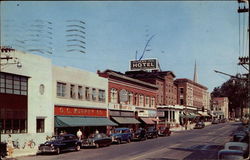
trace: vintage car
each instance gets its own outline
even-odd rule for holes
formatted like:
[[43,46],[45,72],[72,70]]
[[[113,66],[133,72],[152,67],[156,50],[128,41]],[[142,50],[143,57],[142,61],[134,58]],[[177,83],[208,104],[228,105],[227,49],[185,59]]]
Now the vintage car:
[[249,137],[247,132],[245,131],[238,131],[234,133],[232,139],[232,141],[237,142],[242,142],[249,143]]
[[237,150],[230,150],[222,149],[224,150],[220,150],[218,153],[218,160],[244,160],[244,155],[243,151]]
[[77,139],[75,135],[71,134],[64,134],[66,135],[54,136],[50,139],[52,140],[47,141],[44,143],[39,145],[38,149],[38,153],[43,153],[47,152],[59,154],[63,151],[70,150],[74,150],[79,151],[81,147],[81,142]]
[[1,142],[0,145],[0,159],[6,157],[7,155],[7,143]]
[[93,134],[88,137],[88,138],[83,140],[82,142],[82,146],[85,147],[92,147],[90,146],[98,148],[101,146],[109,146],[112,142],[112,140],[110,136],[109,138],[106,134],[102,133],[95,133],[97,134]]
[[158,136],[158,130],[154,127],[149,127],[147,130],[147,138],[157,138]]
[[197,122],[194,127],[194,129],[201,129],[205,127],[205,126],[204,122],[200,122],[202,121],[198,122]]
[[170,127],[160,127],[158,131],[158,136],[170,136],[171,132],[169,128]]
[[212,122],[212,124],[218,124],[219,122],[219,120],[217,119],[213,119]]
[[132,133],[132,140],[135,140],[133,141],[138,140],[146,140],[147,138],[146,130],[142,128],[140,128],[136,130]]
[[247,143],[239,142],[228,142],[224,145],[224,149],[229,150],[239,150],[243,151],[244,155],[244,158],[247,158],[249,153],[248,152],[248,145]]
[[112,142],[115,142],[119,144],[123,142],[124,141],[128,142],[129,144],[131,141],[132,137],[132,133],[129,128],[117,128],[115,129],[113,134],[111,134]]

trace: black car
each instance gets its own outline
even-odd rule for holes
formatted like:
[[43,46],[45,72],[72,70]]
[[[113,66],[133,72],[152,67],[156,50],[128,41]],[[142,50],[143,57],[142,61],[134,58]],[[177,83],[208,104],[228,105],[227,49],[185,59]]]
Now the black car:
[[81,147],[81,142],[77,139],[75,135],[71,134],[64,134],[66,135],[54,136],[50,139],[52,140],[47,141],[43,144],[40,144],[38,148],[38,153],[43,153],[47,152],[60,154],[62,152],[60,151],[73,150],[79,151]]
[[204,122],[197,122],[195,125],[194,129],[201,129],[205,127],[205,126]]
[[147,138],[157,138],[158,136],[158,130],[154,127],[150,127],[148,128],[146,134],[147,132]]
[[6,157],[7,155],[7,148],[6,150],[7,146],[7,143],[5,143],[1,142],[0,145],[0,159]]
[[158,131],[158,136],[170,136],[171,132],[169,128],[170,127],[160,127]]
[[135,140],[133,141],[138,140],[146,140],[147,138],[147,134],[145,129],[141,128],[140,128],[136,130],[132,133],[132,140]]
[[93,147],[99,148],[101,146],[109,146],[112,142],[112,140],[110,136],[109,138],[106,134],[102,133],[96,133],[98,134],[93,134],[86,139],[83,140],[82,145],[84,147],[95,146]]

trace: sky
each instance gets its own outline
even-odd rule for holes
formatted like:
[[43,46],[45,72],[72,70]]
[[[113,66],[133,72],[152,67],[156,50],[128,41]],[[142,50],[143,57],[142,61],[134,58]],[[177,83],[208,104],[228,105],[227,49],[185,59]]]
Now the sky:
[[[158,58],[162,71],[172,71],[176,76],[176,78],[184,78],[193,79],[194,71],[194,65],[196,60],[198,75],[198,83],[207,87],[210,92],[216,87],[221,85],[230,78],[221,74],[215,73],[214,70],[218,70],[233,75],[246,72],[242,67],[237,65],[240,54],[239,50],[239,14],[237,13],[238,5],[237,1],[136,1],[75,1],[71,2],[67,1],[17,1],[1,1],[1,45],[8,45],[13,46],[20,50],[24,49],[19,47],[16,40],[33,40],[28,37],[32,31],[27,29],[32,25],[42,22],[47,26],[47,38],[40,39],[39,44],[48,47],[52,54],[35,52],[33,53],[52,59],[53,64],[63,66],[70,66],[93,72],[99,70],[103,71],[107,69],[124,72],[129,70],[129,64],[130,60],[135,60],[137,51],[137,60],[141,55],[148,39],[154,35],[149,44],[150,51],[145,52],[143,59],[154,58]],[[67,51],[68,39],[67,25],[69,25],[69,20],[80,20],[85,22],[84,27],[84,42],[87,43],[83,45],[85,53]],[[24,48],[30,45],[40,47],[30,43],[22,43]]]

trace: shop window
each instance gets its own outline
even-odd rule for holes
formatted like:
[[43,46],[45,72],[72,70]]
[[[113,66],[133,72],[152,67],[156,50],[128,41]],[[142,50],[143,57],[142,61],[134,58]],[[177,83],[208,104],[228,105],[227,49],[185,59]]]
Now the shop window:
[[103,90],[99,89],[98,96],[99,102],[105,102],[105,90]]
[[94,87],[92,90],[92,100],[95,101],[97,100],[97,91]]
[[66,83],[63,83],[57,82],[57,96],[60,97],[65,97],[66,95]]
[[44,120],[42,117],[40,120],[40,118],[36,120],[36,127],[37,125],[36,132],[39,133],[44,133]]
[[89,87],[85,87],[85,99],[89,101],[90,99],[90,88]]

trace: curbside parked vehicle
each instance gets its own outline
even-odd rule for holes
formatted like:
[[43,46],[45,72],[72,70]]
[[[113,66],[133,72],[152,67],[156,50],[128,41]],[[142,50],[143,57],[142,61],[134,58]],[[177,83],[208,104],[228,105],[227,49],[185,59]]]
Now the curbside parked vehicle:
[[158,136],[158,132],[156,128],[154,127],[149,127],[147,130],[147,138],[157,138]]
[[7,148],[6,150],[7,146],[7,143],[1,142],[0,145],[0,159],[6,157],[7,155]]
[[46,141],[45,143],[39,145],[38,149],[38,153],[54,153],[59,154],[63,151],[70,150],[74,150],[79,151],[81,147],[81,142],[77,139],[75,135],[71,134],[64,134],[66,135],[54,136],[52,137],[50,141]]
[[86,139],[85,138],[82,142],[82,146],[84,147],[88,147],[92,146],[98,148],[101,146],[109,146],[112,142],[112,140],[110,136],[109,138],[106,134],[102,133],[96,133],[98,134],[93,134]]
[[113,134],[111,134],[112,142],[115,142],[119,144],[123,142],[124,141],[128,142],[129,144],[131,141],[132,137],[132,133],[129,128],[117,128],[115,129]]
[[142,140],[146,140],[147,139],[147,135],[145,129],[141,128],[140,128],[136,130],[132,133],[132,140],[135,140],[133,141],[137,140],[141,141]]
[[201,129],[205,127],[205,126],[204,122],[197,122],[195,125],[194,129]]
[[171,132],[169,128],[170,127],[160,127],[158,131],[158,136],[170,136]]

